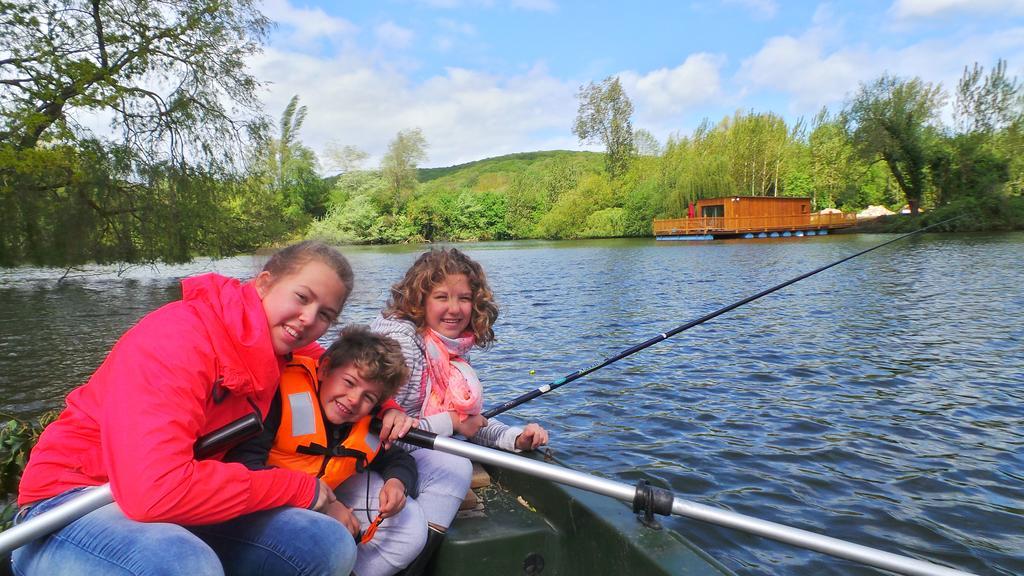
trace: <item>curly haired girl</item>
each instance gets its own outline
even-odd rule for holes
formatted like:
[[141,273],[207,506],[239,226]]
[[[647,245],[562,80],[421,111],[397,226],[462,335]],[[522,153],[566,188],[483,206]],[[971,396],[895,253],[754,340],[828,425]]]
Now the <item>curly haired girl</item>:
[[[548,442],[548,433],[534,422],[522,427],[509,426],[493,419],[489,421],[482,416],[482,388],[469,361],[469,352],[475,346],[485,348],[494,342],[493,325],[498,315],[498,309],[482,267],[458,249],[434,249],[421,255],[398,283],[392,286],[389,302],[370,328],[399,341],[411,373],[408,383],[401,388],[395,398],[410,417],[419,418],[419,429],[447,436],[458,433],[479,444],[511,451],[532,450]],[[420,476],[420,503],[431,529],[425,553],[427,560],[442,538],[468,489],[472,473],[472,464],[463,458],[431,450],[413,450]],[[411,570],[421,562],[418,558],[407,570]]]

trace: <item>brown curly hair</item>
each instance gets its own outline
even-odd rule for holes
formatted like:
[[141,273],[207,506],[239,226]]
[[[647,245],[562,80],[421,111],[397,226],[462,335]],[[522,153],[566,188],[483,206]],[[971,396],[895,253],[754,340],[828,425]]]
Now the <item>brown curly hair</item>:
[[399,343],[392,338],[372,332],[366,325],[349,325],[342,329],[338,338],[323,354],[320,361],[328,374],[337,369],[351,364],[355,365],[364,379],[381,383],[383,394],[380,402],[392,397],[409,378],[409,371]]
[[474,333],[476,345],[486,348],[495,340],[493,326],[498,316],[498,308],[482,267],[456,248],[446,249],[433,249],[421,255],[408,270],[403,279],[391,287],[391,296],[384,310],[384,316],[412,321],[421,331],[426,327],[425,304],[429,293],[451,275],[462,274],[466,276],[472,292],[472,310],[469,328]]

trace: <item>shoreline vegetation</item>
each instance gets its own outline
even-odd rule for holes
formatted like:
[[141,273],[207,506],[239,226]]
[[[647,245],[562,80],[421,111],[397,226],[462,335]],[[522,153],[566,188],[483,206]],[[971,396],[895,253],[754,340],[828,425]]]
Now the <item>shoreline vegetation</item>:
[[16,502],[18,485],[23,471],[26,465],[30,451],[37,441],[44,428],[58,417],[60,408],[47,411],[32,419],[24,420],[0,413],[0,461],[0,532],[11,526],[18,509]]
[[[1024,230],[1024,84],[1007,73],[1007,62],[967,65],[955,88],[888,74],[853,87],[839,110],[822,109],[812,118],[787,119],[771,111],[740,110],[719,120],[705,119],[687,134],[677,130],[660,142],[648,129],[633,126],[633,105],[617,76],[580,86],[576,117],[565,117],[565,129],[584,143],[603,147],[603,152],[552,151],[524,152],[443,168],[420,168],[429,158],[430,135],[413,126],[398,131],[376,167],[363,166],[371,155],[355,146],[335,144],[317,154],[300,140],[308,112],[296,94],[276,119],[271,119],[257,98],[262,83],[246,67],[247,58],[261,50],[271,23],[251,2],[227,0],[211,16],[203,2],[174,4],[157,17],[141,21],[133,16],[152,8],[138,0],[127,0],[123,8],[87,14],[58,2],[0,4],[0,52],[22,55],[0,66],[0,105],[0,205],[6,221],[0,231],[0,267],[31,265],[70,269],[84,263],[185,263],[198,256],[225,257],[311,237],[338,244],[651,237],[653,219],[680,217],[696,199],[727,196],[810,197],[812,211],[834,208],[853,213],[875,204],[898,212],[905,204],[913,215],[857,228],[866,231],[905,231],[964,213],[944,231]],[[83,113],[111,116],[109,135],[100,135],[75,121]],[[150,90],[147,79],[165,80]]]

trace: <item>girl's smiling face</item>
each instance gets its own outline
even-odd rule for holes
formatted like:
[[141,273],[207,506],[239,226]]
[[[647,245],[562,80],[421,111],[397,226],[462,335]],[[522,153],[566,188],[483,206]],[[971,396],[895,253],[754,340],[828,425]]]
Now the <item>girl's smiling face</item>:
[[339,315],[346,296],[346,289],[338,275],[330,266],[318,260],[311,260],[294,272],[278,278],[265,270],[255,278],[255,285],[267,317],[273,348],[277,355],[284,356],[314,341],[322,336]]
[[381,382],[368,380],[362,377],[356,363],[352,363],[328,370],[325,366],[320,369],[320,380],[319,399],[327,420],[336,425],[357,421],[369,414],[376,405],[383,399],[384,387]]
[[457,338],[466,330],[469,325],[472,315],[473,294],[467,277],[463,274],[454,274],[448,276],[440,283],[434,287],[426,297],[425,308],[425,320],[427,327],[448,338]]

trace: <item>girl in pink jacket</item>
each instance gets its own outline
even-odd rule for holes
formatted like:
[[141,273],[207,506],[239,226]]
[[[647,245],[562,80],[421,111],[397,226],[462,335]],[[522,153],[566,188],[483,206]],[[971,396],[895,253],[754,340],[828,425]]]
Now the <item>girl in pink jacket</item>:
[[285,248],[273,256],[254,280],[245,283],[213,273],[183,280],[183,297],[149,314],[123,335],[88,382],[70,393],[62,416],[45,430],[33,451],[19,487],[19,522],[60,504],[84,488],[109,482],[116,502],[90,513],[57,532],[19,548],[12,556],[16,575],[68,573],[93,574],[328,574],[349,575],[355,556],[355,543],[342,524],[318,511],[333,509],[334,493],[310,474],[285,469],[247,470],[243,465],[193,457],[194,444],[201,436],[254,411],[264,415],[275,393],[284,361],[296,350],[313,343],[336,321],[353,286],[353,273],[346,259],[334,249],[320,243],[306,242]]

